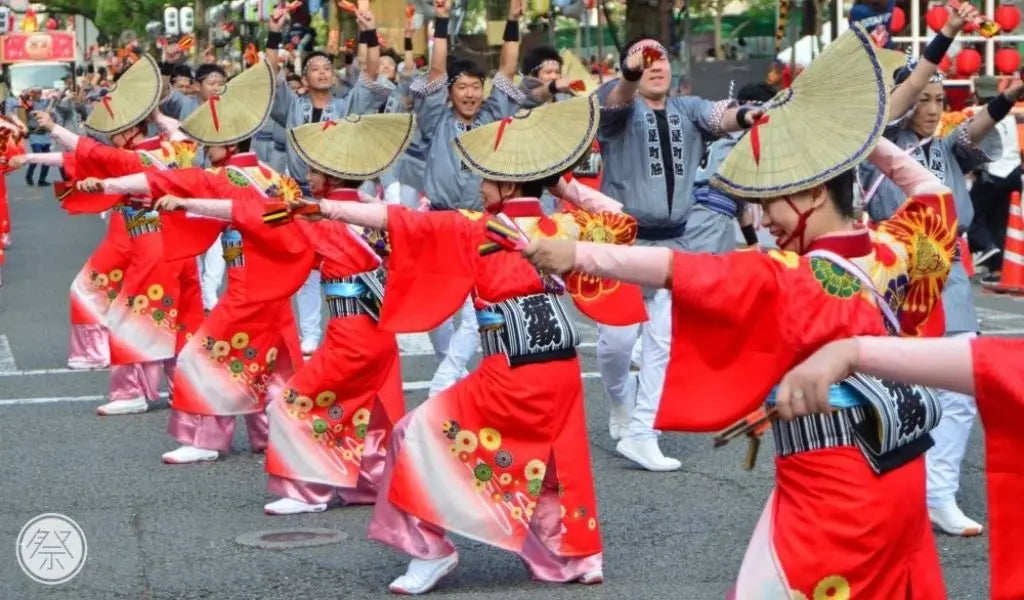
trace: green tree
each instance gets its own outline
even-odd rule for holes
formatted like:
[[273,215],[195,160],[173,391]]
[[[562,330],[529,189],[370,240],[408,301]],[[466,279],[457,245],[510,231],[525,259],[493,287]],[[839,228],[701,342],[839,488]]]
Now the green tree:
[[[728,40],[724,38],[722,28],[723,19],[727,7],[732,4],[734,0],[689,0],[684,10],[690,10],[691,17],[704,18],[711,17],[714,23],[714,40],[716,59],[724,59],[722,48]],[[737,37],[747,25],[769,14],[774,14],[775,6],[775,0],[748,0],[744,3],[747,5],[743,14],[748,19],[732,30],[729,39]]]
[[[91,0],[95,5],[95,13],[93,19],[100,31],[115,39],[122,32],[126,30],[133,30],[139,36],[143,35],[145,24],[152,20],[163,21],[163,8],[167,5],[180,7],[193,4],[190,0]],[[79,4],[79,0],[63,0],[68,4]],[[197,24],[201,19],[202,15],[197,13],[196,18]],[[48,4],[52,7],[56,3],[52,2]]]
[[54,14],[75,15],[81,15],[95,21],[98,0],[55,0],[46,2],[47,11]]

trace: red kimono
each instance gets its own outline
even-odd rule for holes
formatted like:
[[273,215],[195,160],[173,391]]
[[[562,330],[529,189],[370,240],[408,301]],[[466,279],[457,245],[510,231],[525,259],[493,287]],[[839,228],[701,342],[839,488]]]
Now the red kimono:
[[1019,543],[1024,530],[1024,513],[1021,509],[1021,500],[1024,496],[1024,439],[1019,428],[1024,421],[1024,387],[1020,373],[1021,362],[1024,358],[1024,340],[983,337],[972,341],[972,351],[976,400],[985,431],[985,452],[988,499],[991,570],[990,599],[995,600],[1017,600],[1024,597],[1024,574]]
[[[128,264],[121,267],[120,288],[107,314],[112,364],[127,364],[171,359],[184,343],[186,333],[195,331],[203,317],[196,262],[188,259],[166,260],[161,232],[164,219],[155,211],[131,207],[127,202],[113,207],[124,222],[129,243]],[[197,150],[196,144],[191,142],[171,142],[157,138],[144,141],[132,150],[116,149],[82,136],[74,152],[65,156],[65,169],[72,180],[91,176],[102,178],[116,177],[151,170],[166,170],[191,166]],[[75,211],[74,200],[68,199],[65,208]]]
[[[487,355],[470,375],[424,403],[404,419],[405,437],[394,464],[388,496],[390,503],[407,514],[444,529],[509,551],[522,552],[536,509],[553,509],[554,533],[543,542],[556,556],[585,558],[601,551],[584,409],[579,359],[575,357],[511,366],[504,354]],[[466,211],[419,213],[392,206],[388,210],[388,237],[392,250],[380,327],[395,332],[427,331],[441,323],[471,295],[478,309],[513,298],[547,293],[546,281],[519,253],[502,251],[481,256],[479,246],[489,241],[485,215]],[[636,323],[646,319],[639,288],[588,277],[584,283],[576,282],[573,299],[587,316],[616,324]],[[541,216],[538,200],[516,202],[515,223],[529,235],[585,237],[589,229],[568,215]],[[635,231],[635,223],[623,215],[614,215],[606,233],[619,234],[611,224]],[[375,522],[370,536],[390,544],[388,524]]]
[[[283,397],[272,402],[268,408],[270,431],[266,468],[270,475],[308,483],[322,484],[337,488],[355,488],[361,472],[365,473],[363,457],[385,449],[392,427],[405,413],[398,345],[394,334],[378,328],[376,320],[367,314],[332,316],[328,323],[324,342],[288,382]],[[382,260],[351,226],[334,221],[316,221],[296,221],[316,251],[327,302],[343,302],[342,297],[332,298],[332,284],[347,285],[340,280],[377,270]],[[339,190],[326,195],[327,200],[360,201],[356,190]],[[375,408],[384,413],[376,424],[370,420]]]
[[[783,374],[828,341],[860,335],[887,335],[875,297],[859,278],[824,259],[776,251],[762,253],[741,251],[719,256],[675,253],[672,272],[673,338],[664,394],[655,427],[674,431],[712,431],[724,428],[757,409]],[[880,476],[874,473],[857,447],[841,445],[776,458],[776,487],[753,538],[737,582],[736,598],[770,597],[888,599],[932,600],[946,596],[926,508],[923,456]],[[903,335],[915,335],[939,299],[956,244],[956,219],[950,195],[912,197],[893,218],[874,229],[826,236],[814,241],[810,250],[830,250],[863,270],[899,317]]]
[[253,153],[234,156],[227,167],[207,170],[187,169],[147,173],[151,195],[157,199],[167,194],[188,198],[231,200],[230,222],[191,217],[178,213],[186,225],[165,230],[166,249],[170,258],[192,260],[207,249],[222,231],[228,280],[225,294],[179,353],[174,379],[173,409],[199,415],[223,416],[253,414],[264,411],[267,387],[273,377],[290,378],[294,366],[301,364],[301,354],[290,299],[306,279],[314,256],[302,234],[295,227],[268,228],[262,217],[267,200],[299,195],[296,182],[261,166]]

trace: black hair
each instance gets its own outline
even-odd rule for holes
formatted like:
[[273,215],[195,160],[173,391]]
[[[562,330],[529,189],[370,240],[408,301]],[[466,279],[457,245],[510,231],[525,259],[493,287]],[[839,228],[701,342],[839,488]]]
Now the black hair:
[[301,77],[298,75],[294,73],[289,73],[286,77],[286,82],[290,82],[294,81],[301,82]]
[[854,204],[854,194],[853,194],[855,182],[853,168],[843,172],[829,180],[824,184],[828,193],[840,215],[848,219],[852,219],[855,217]]
[[235,144],[237,147],[239,153],[245,153],[250,152],[252,138],[246,138],[241,140]]
[[200,82],[204,80],[212,74],[216,73],[227,79],[227,73],[221,66],[214,64],[203,64],[196,69],[194,79]]
[[620,62],[625,61],[632,47],[636,45],[636,44],[645,40],[650,40],[657,41],[658,37],[645,33],[641,33],[640,35],[629,40],[622,45],[620,52]]
[[752,83],[747,84],[740,88],[737,95],[737,101],[741,104],[749,102],[765,103],[772,99],[777,93],[776,88],[765,82]]
[[326,53],[322,51],[313,51],[308,54],[303,64],[302,70],[304,75],[312,60],[316,58],[322,58],[326,59],[333,69],[333,60],[331,56]]
[[478,79],[483,82],[486,76],[484,71],[473,61],[469,59],[458,58],[449,61],[447,66],[448,84],[449,89],[458,77],[462,75]]
[[894,80],[894,84],[898,86],[908,79],[911,74],[913,70],[906,66],[901,66],[894,71],[893,76]]
[[182,64],[175,64],[172,68],[170,78],[172,80],[179,78],[186,78],[190,81],[193,81],[194,76],[192,70],[188,65]]
[[521,186],[521,196],[531,198],[541,198],[545,188],[555,186],[564,174],[560,172],[545,178],[522,183]]
[[564,64],[561,56],[555,48],[547,45],[542,45],[532,48],[524,57],[522,63],[522,71],[524,75],[534,76],[537,72],[546,61],[555,61],[560,65]]
[[388,48],[380,50],[380,57],[383,58],[387,57],[391,59],[395,62],[396,67],[402,60],[401,56],[392,48]]

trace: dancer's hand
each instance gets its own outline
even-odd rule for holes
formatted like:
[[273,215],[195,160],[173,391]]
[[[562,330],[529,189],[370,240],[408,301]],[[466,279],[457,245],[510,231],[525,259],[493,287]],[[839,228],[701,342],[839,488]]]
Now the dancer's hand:
[[846,339],[827,344],[791,370],[781,379],[776,396],[776,407],[782,419],[790,419],[812,414],[827,413],[833,410],[830,404],[830,386],[848,377],[855,368],[858,356],[858,347],[856,339]]
[[10,157],[7,161],[6,160],[7,165],[11,170],[15,170],[20,168],[27,163],[27,155],[21,154]]
[[957,10],[949,9],[949,16],[946,22],[941,29],[941,33],[947,37],[954,38],[962,29],[966,23],[972,22],[978,17],[979,13],[977,9],[968,2],[962,2]]
[[538,238],[531,241],[523,251],[523,255],[534,265],[543,271],[561,275],[574,269],[576,252],[576,240],[559,240],[548,238]]
[[103,192],[104,188],[104,183],[102,179],[92,177],[87,178],[77,182],[76,187],[79,191],[94,193]]
[[154,203],[154,208],[163,211],[172,211],[186,208],[186,199],[171,195],[165,195]]
[[320,206],[319,202],[312,200],[308,200],[304,198],[297,198],[287,202],[288,210],[298,217],[310,221],[317,221],[326,217],[320,209],[314,212],[302,212],[312,206]]
[[44,111],[34,111],[33,116],[36,120],[40,128],[41,128],[49,132],[53,130],[56,124],[51,114]]

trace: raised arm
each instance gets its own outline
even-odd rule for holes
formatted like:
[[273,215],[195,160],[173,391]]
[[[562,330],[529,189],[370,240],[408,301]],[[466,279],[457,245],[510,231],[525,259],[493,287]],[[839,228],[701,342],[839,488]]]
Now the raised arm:
[[980,143],[986,135],[994,129],[996,124],[1008,115],[1014,104],[1020,100],[1024,89],[1024,83],[1018,78],[1004,92],[986,104],[984,110],[977,113],[967,125],[967,132],[971,143],[976,145]]
[[515,76],[518,66],[520,43],[519,20],[523,14],[523,0],[510,0],[508,18],[506,25],[500,57],[498,71],[510,80]]
[[902,150],[892,142],[883,137],[869,156],[869,160],[887,177],[899,186],[907,197],[911,197],[924,194],[937,194],[950,191],[932,172],[921,165],[906,152]]
[[575,178],[566,173],[551,190],[555,195],[588,212],[613,212],[617,213],[622,212],[622,204],[598,191],[581,183]]
[[951,11],[940,33],[931,40],[922,53],[921,58],[909,76],[895,88],[891,95],[889,119],[894,120],[900,119],[910,111],[918,101],[919,94],[924,90],[938,70],[938,66],[956,36],[966,21],[974,18],[978,11],[969,3],[964,2],[957,11]]
[[450,0],[435,0],[434,4],[436,13],[433,46],[431,53],[429,72],[427,78],[427,84],[440,80],[447,80],[448,33],[450,10]]

